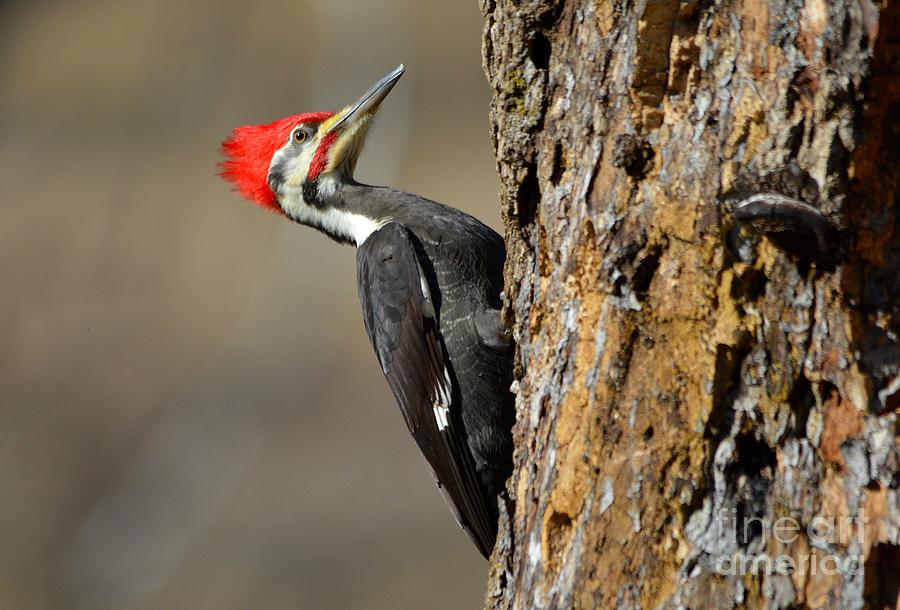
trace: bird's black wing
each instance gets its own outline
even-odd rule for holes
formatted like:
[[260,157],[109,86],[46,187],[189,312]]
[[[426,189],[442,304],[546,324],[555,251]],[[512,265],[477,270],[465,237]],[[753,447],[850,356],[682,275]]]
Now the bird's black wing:
[[495,502],[482,491],[465,435],[451,376],[438,328],[430,289],[420,263],[413,238],[407,229],[398,223],[389,223],[368,237],[357,252],[359,294],[364,316],[365,326],[390,387],[398,403],[411,433],[432,470],[436,483],[456,519],[486,558],[491,553],[496,537],[496,517],[488,502]]

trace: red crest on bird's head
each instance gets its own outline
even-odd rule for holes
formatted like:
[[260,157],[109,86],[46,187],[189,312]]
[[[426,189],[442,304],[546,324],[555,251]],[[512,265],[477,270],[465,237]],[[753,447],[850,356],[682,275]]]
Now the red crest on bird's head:
[[226,158],[219,164],[220,176],[230,182],[241,195],[267,209],[283,213],[268,183],[268,173],[272,159],[276,152],[286,144],[292,130],[298,125],[304,123],[320,123],[333,115],[329,112],[319,112],[291,116],[263,125],[252,125],[235,128],[230,138],[223,143],[221,149]]

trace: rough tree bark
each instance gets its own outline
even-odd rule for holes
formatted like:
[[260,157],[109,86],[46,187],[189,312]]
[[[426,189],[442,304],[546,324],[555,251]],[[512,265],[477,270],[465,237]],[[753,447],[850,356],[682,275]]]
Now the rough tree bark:
[[[506,314],[518,340],[515,474],[509,484],[511,500],[494,554],[487,598],[488,608],[894,608],[900,585],[900,348],[900,234],[898,219],[900,188],[900,3],[895,0],[483,0],[485,69],[493,94],[491,118],[508,246]],[[760,190],[781,193],[811,204],[840,232],[825,246],[834,263],[797,256],[735,225],[731,213],[736,200]]]

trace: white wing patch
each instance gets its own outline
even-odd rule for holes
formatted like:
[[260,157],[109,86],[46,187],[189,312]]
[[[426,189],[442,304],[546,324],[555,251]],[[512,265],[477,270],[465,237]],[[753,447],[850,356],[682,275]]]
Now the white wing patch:
[[[439,431],[444,431],[449,425],[450,412],[449,410],[452,403],[451,392],[452,385],[447,368],[444,366],[442,372],[442,379],[439,378],[436,389],[436,394],[433,398],[433,408],[434,416],[438,426]],[[423,314],[427,317],[434,319],[435,313],[427,281],[421,266],[417,264],[421,290],[423,298]]]
[[444,366],[443,371],[443,379],[438,383],[437,390],[437,394],[433,401],[433,410],[439,431],[445,430],[449,425],[449,410],[451,402],[450,390],[451,386],[448,370]]

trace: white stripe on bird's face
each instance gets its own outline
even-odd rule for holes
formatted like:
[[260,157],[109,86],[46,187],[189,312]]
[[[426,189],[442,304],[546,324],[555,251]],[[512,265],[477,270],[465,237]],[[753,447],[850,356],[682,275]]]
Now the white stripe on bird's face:
[[296,222],[319,229],[339,240],[353,242],[358,247],[374,232],[386,224],[390,219],[377,220],[330,205],[321,205],[334,196],[341,181],[345,180],[346,165],[342,164],[334,171],[321,174],[316,182],[318,202],[307,201],[304,192],[304,185],[308,177],[308,172],[321,142],[321,136],[326,130],[320,129],[315,138],[299,146],[289,140],[273,157],[270,167],[270,175],[276,170],[282,177],[282,181],[275,186],[275,196],[287,216]]

